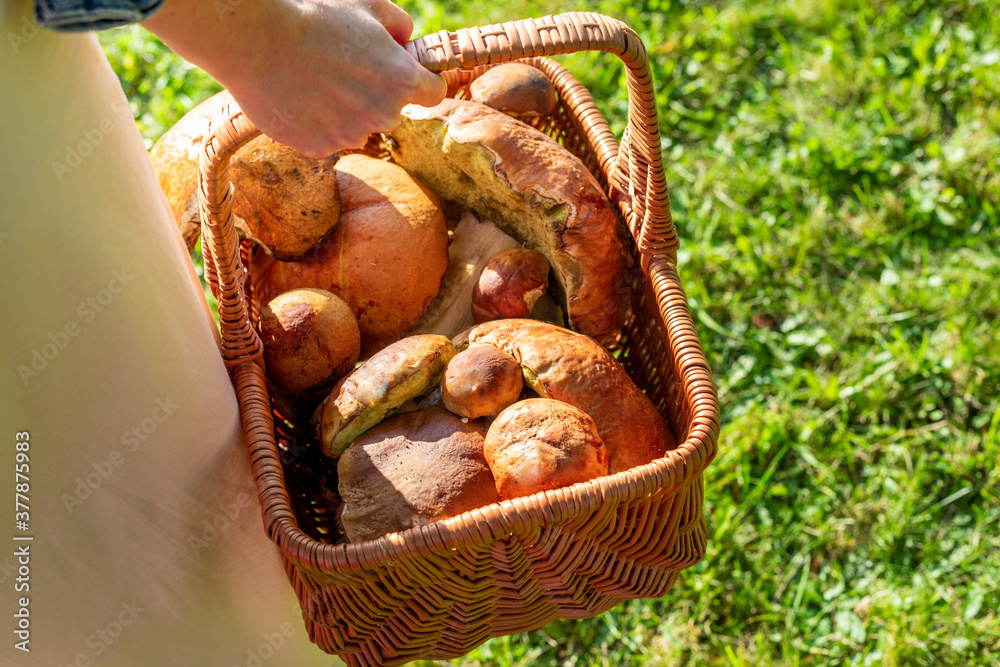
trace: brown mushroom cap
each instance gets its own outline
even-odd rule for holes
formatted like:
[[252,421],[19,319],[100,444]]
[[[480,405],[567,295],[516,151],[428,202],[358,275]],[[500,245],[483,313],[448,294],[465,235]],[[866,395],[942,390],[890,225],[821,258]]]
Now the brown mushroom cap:
[[[240,149],[232,158],[230,176],[234,186],[233,209],[241,236],[258,241],[283,259],[299,259],[337,223],[340,207],[337,182],[333,170],[337,158],[311,159],[265,137],[258,137]],[[165,194],[188,250],[193,250],[201,231],[201,221],[197,195],[199,167],[203,138],[226,104],[236,103],[228,91],[222,91],[196,106],[163,134],[149,152],[160,185]]]
[[338,158],[315,159],[306,157],[291,148],[262,135],[248,142],[231,159],[230,174],[234,192],[233,211],[237,219],[236,224],[244,236],[260,244],[279,260],[302,260],[340,220],[341,206],[339,186],[334,167]]
[[226,105],[235,102],[228,91],[223,90],[193,108],[159,138],[150,151],[150,157],[159,183],[166,197],[189,252],[194,248],[201,231],[201,223],[197,196],[199,163],[203,139],[211,123]]
[[544,133],[480,103],[449,98],[431,109],[410,104],[403,108],[400,126],[391,133],[391,151],[395,161],[433,189],[440,197],[459,203],[492,222],[531,249],[543,254],[551,265],[557,295],[573,329],[600,339],[609,339],[619,332],[628,306],[630,258],[627,248],[628,232],[618,218],[602,187],[581,160]]
[[338,461],[339,489],[343,502],[342,521],[350,542],[358,542],[447,518],[499,501],[493,478],[483,456],[484,426],[479,421],[464,420],[441,408],[431,408],[397,415],[383,422],[354,441]]
[[520,119],[551,115],[555,110],[557,102],[555,89],[551,80],[537,68],[524,63],[506,63],[491,68],[474,80],[470,85],[470,94],[472,100],[486,105]]
[[526,382],[539,396],[563,401],[581,409],[593,419],[609,452],[609,472],[614,473],[653,461],[676,447],[674,439],[663,417],[648,398],[633,382],[619,362],[603,347],[592,338],[540,321],[524,319],[504,319],[479,324],[455,339],[456,346],[493,345],[516,358],[523,370]]
[[362,155],[353,154],[342,157],[336,167],[342,203],[341,223],[324,238],[319,247],[300,261],[280,262],[261,253],[255,254],[250,270],[256,298],[263,302],[286,290],[301,287],[317,287],[335,293],[346,301],[357,317],[362,336],[362,359],[395,341],[412,328],[438,294],[443,276],[448,267],[448,241],[446,221],[438,198],[401,168],[391,163]]
[[593,419],[582,410],[561,401],[541,398],[519,401],[501,412],[489,427],[484,444],[484,455],[495,479],[499,496],[505,500],[590,480],[608,474],[608,454]]
[[482,271],[473,291],[472,313],[477,323],[496,319],[529,317],[536,302],[548,288],[549,263],[542,254],[525,248],[514,248],[501,251],[491,257]]
[[432,390],[437,384],[447,364],[458,351],[447,337],[429,334],[406,337],[379,351],[341,380],[332,390],[319,411],[319,425],[321,445],[324,453],[333,458],[340,456],[353,440],[408,402]]
[[496,415],[519,399],[523,386],[523,377],[520,365],[512,356],[493,346],[475,346],[458,353],[448,364],[440,382],[443,405],[452,412],[462,417],[473,418]]
[[346,303],[335,295],[324,290],[305,288],[285,292],[268,302],[260,311],[259,333],[264,346],[264,359],[268,379],[283,391],[296,395],[306,395],[326,392],[355,365],[360,351],[360,334],[356,320]]

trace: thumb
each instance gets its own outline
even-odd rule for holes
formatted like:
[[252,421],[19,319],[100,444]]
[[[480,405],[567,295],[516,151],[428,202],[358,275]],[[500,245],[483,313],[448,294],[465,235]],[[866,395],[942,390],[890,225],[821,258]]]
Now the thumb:
[[441,75],[433,73],[423,67],[418,65],[419,72],[417,74],[417,86],[411,99],[412,103],[427,107],[432,107],[437,105],[443,100],[447,93],[447,84],[445,80]]

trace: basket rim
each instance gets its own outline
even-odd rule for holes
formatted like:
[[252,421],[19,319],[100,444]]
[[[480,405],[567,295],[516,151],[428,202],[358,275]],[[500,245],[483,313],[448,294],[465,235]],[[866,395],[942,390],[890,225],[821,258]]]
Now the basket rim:
[[[638,467],[567,486],[480,507],[449,518],[387,534],[373,540],[354,543],[332,544],[321,542],[305,534],[292,516],[282,516],[272,523],[272,531],[283,551],[297,565],[320,575],[329,573],[354,574],[392,565],[399,561],[422,556],[422,552],[444,554],[463,546],[479,546],[530,530],[543,524],[550,525],[569,518],[595,504],[605,502],[622,503],[648,495],[658,488],[669,488],[669,493],[679,492],[691,483],[705,468],[711,459],[702,454],[711,447],[707,438],[688,437],[677,449],[669,451],[664,457]],[[705,463],[699,467],[690,464],[701,458]],[[291,556],[289,549],[300,555]]]

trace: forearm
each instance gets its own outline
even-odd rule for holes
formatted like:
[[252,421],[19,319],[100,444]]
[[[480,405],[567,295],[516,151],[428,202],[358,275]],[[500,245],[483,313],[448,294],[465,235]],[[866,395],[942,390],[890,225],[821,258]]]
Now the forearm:
[[267,135],[312,157],[322,157],[338,150],[362,146],[370,133],[390,131],[398,124],[400,109],[407,103],[435,105],[444,97],[444,80],[421,67],[399,44],[410,37],[413,25],[409,15],[388,0],[222,0],[210,3],[204,0],[167,0],[163,9],[143,24],[179,54],[205,70],[228,89],[250,119]]
[[280,11],[286,0],[221,0],[217,2],[206,0],[164,0],[161,9],[141,24],[180,56],[204,69],[226,87],[230,87],[230,80],[256,70],[259,60],[266,55],[257,38],[260,25],[268,25],[277,30],[280,26],[275,22],[288,21],[288,11]]

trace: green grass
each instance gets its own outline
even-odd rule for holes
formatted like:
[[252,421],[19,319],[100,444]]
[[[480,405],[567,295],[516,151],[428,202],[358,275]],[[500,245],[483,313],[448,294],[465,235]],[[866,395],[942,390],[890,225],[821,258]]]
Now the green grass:
[[[1000,13],[988,2],[692,2],[601,0],[587,7],[625,20],[638,30],[651,54],[674,216],[680,229],[682,278],[717,382],[723,410],[719,455],[706,473],[706,505],[710,534],[709,553],[661,600],[630,601],[594,620],[556,622],[536,632],[494,639],[455,664],[468,665],[1000,665],[1000,345],[998,341],[1000,248]],[[150,142],[195,102],[216,90],[209,79],[173,59],[137,28],[105,34],[105,42],[136,102],[137,119]],[[485,7],[463,2],[418,0],[401,3],[417,16],[417,34],[585,7],[578,4],[504,0]],[[611,56],[586,54],[563,60],[593,92],[615,128],[621,130],[627,107],[620,69]]]

